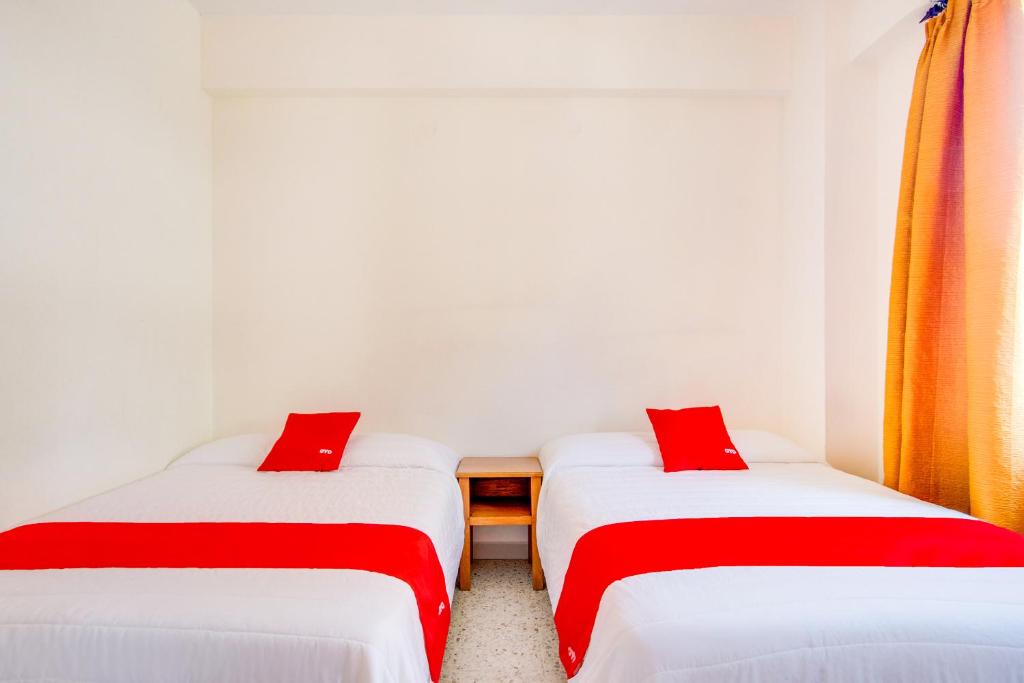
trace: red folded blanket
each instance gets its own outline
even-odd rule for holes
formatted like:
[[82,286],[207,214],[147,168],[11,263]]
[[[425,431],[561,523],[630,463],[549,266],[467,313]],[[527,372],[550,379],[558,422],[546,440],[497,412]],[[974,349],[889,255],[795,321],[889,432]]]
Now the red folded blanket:
[[389,575],[409,584],[417,603],[432,681],[438,681],[450,622],[450,607],[443,571],[430,538],[421,531],[403,526],[376,524],[241,523],[174,523],[57,522],[25,525],[0,534],[0,570],[21,570],[86,568],[295,568],[364,570]]
[[569,677],[576,675],[583,663],[602,596],[610,583],[635,575],[654,572],[724,566],[868,566],[919,567],[1024,567],[1024,536],[978,520],[953,518],[817,517],[747,517],[655,520],[619,523],[600,527],[584,534],[575,545],[555,613],[560,658]]

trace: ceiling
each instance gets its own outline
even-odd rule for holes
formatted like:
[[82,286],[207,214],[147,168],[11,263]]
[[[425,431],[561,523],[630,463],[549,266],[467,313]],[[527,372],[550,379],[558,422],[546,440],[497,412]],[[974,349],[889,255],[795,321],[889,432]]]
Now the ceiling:
[[596,14],[619,15],[684,14],[731,14],[774,15],[790,13],[794,0],[190,0],[203,15],[337,14],[346,15],[445,15],[468,14],[497,15],[577,15]]

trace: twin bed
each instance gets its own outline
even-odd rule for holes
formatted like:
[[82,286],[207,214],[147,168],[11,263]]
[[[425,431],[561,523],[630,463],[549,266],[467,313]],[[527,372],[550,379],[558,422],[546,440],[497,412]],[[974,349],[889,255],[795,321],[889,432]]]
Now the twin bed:
[[[429,681],[431,676],[416,600],[407,582],[379,572],[347,569],[189,568],[111,569],[0,572],[0,681],[113,681],[380,682]],[[349,440],[341,468],[335,472],[260,472],[256,470],[274,442],[271,436],[253,435],[218,441],[187,454],[158,474],[51,514],[36,522],[232,523],[243,522],[400,525],[423,531],[434,544],[450,606],[462,548],[463,522],[461,497],[454,476],[459,457],[450,449],[423,439],[394,435],[355,435]]]
[[[643,573],[610,583],[602,595],[586,652],[575,652],[576,662],[566,656],[567,636],[578,624],[559,625],[560,653],[575,681],[768,681],[1024,681],[1024,569],[1020,569],[1020,538],[1006,531],[1008,543],[1017,546],[1005,560],[1019,567],[994,568],[866,566],[725,566]],[[703,520],[709,518],[846,518],[857,524],[864,518],[936,518],[971,521],[967,516],[923,502],[834,469],[785,439],[764,432],[734,431],[732,440],[751,468],[743,471],[697,471],[665,473],[654,435],[619,433],[581,435],[554,440],[540,451],[545,478],[538,510],[538,545],[557,625],[565,594],[565,578],[578,542],[589,532],[639,520]],[[823,528],[838,527],[828,543],[837,548],[864,541],[843,533],[841,520],[824,519]],[[619,554],[638,550],[619,546],[604,554],[600,563],[620,562]],[[831,548],[820,545],[803,549],[814,558],[827,556]],[[752,541],[736,534],[715,540],[740,543]],[[795,541],[798,550],[802,539],[764,539],[770,546],[781,540]],[[685,543],[678,535],[660,542]],[[595,567],[577,567],[587,574]]]
[[[77,566],[55,571],[0,570],[0,681],[437,681],[440,662],[428,639],[446,628],[464,535],[462,503],[454,475],[459,457],[448,448],[420,438],[381,434],[352,436],[337,472],[256,472],[274,439],[257,435],[220,440],[187,454],[163,472],[36,520],[42,528],[131,523],[160,535],[163,526],[240,524],[263,535],[264,523],[287,530],[326,525],[373,532],[401,527],[421,532],[433,547],[443,580],[441,599],[425,605],[423,585],[382,566],[302,564],[308,560],[233,566],[224,558],[262,552],[261,548],[205,548],[213,564],[95,564],[96,569],[61,563],[61,542],[40,566]],[[972,521],[963,515],[913,499],[829,467],[784,439],[762,432],[734,432],[734,441],[750,470],[664,473],[657,444],[649,434],[584,434],[552,441],[540,452],[545,475],[538,514],[538,546],[561,639],[559,653],[573,681],[1024,680],[1024,569],[1011,567],[787,566],[724,566],[639,572],[601,586],[589,622],[565,604],[597,569],[622,563],[639,549],[634,543],[610,547],[597,562],[573,557],[582,538],[644,520],[902,518]],[[843,535],[843,524],[823,519],[839,549],[857,540]],[[376,550],[404,557],[409,549],[399,541]],[[677,554],[681,536],[658,539]],[[330,554],[329,537],[306,544]],[[162,537],[149,552],[163,552],[168,541]],[[0,567],[4,566],[4,545],[0,536]],[[785,540],[799,550],[801,538]],[[187,542],[175,552],[190,555]]]

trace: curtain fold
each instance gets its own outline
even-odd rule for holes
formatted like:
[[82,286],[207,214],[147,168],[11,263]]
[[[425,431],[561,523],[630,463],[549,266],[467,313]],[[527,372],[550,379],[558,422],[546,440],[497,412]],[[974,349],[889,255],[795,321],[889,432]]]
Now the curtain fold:
[[1020,280],[1021,232],[1024,227],[1024,0],[951,0],[945,12],[926,23],[926,42],[919,61],[908,122],[894,252],[889,323],[884,434],[885,484],[911,495],[971,513],[1007,527],[1024,532],[1024,320],[1024,280]]

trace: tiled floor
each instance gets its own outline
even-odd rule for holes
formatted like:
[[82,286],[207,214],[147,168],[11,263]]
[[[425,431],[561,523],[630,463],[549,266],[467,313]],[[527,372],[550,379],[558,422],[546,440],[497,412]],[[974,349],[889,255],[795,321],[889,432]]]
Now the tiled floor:
[[526,560],[478,560],[473,563],[472,590],[468,592],[456,591],[451,625],[442,672],[442,683],[551,683],[566,680],[557,658],[557,643],[547,591],[534,591],[531,585],[529,565]]

